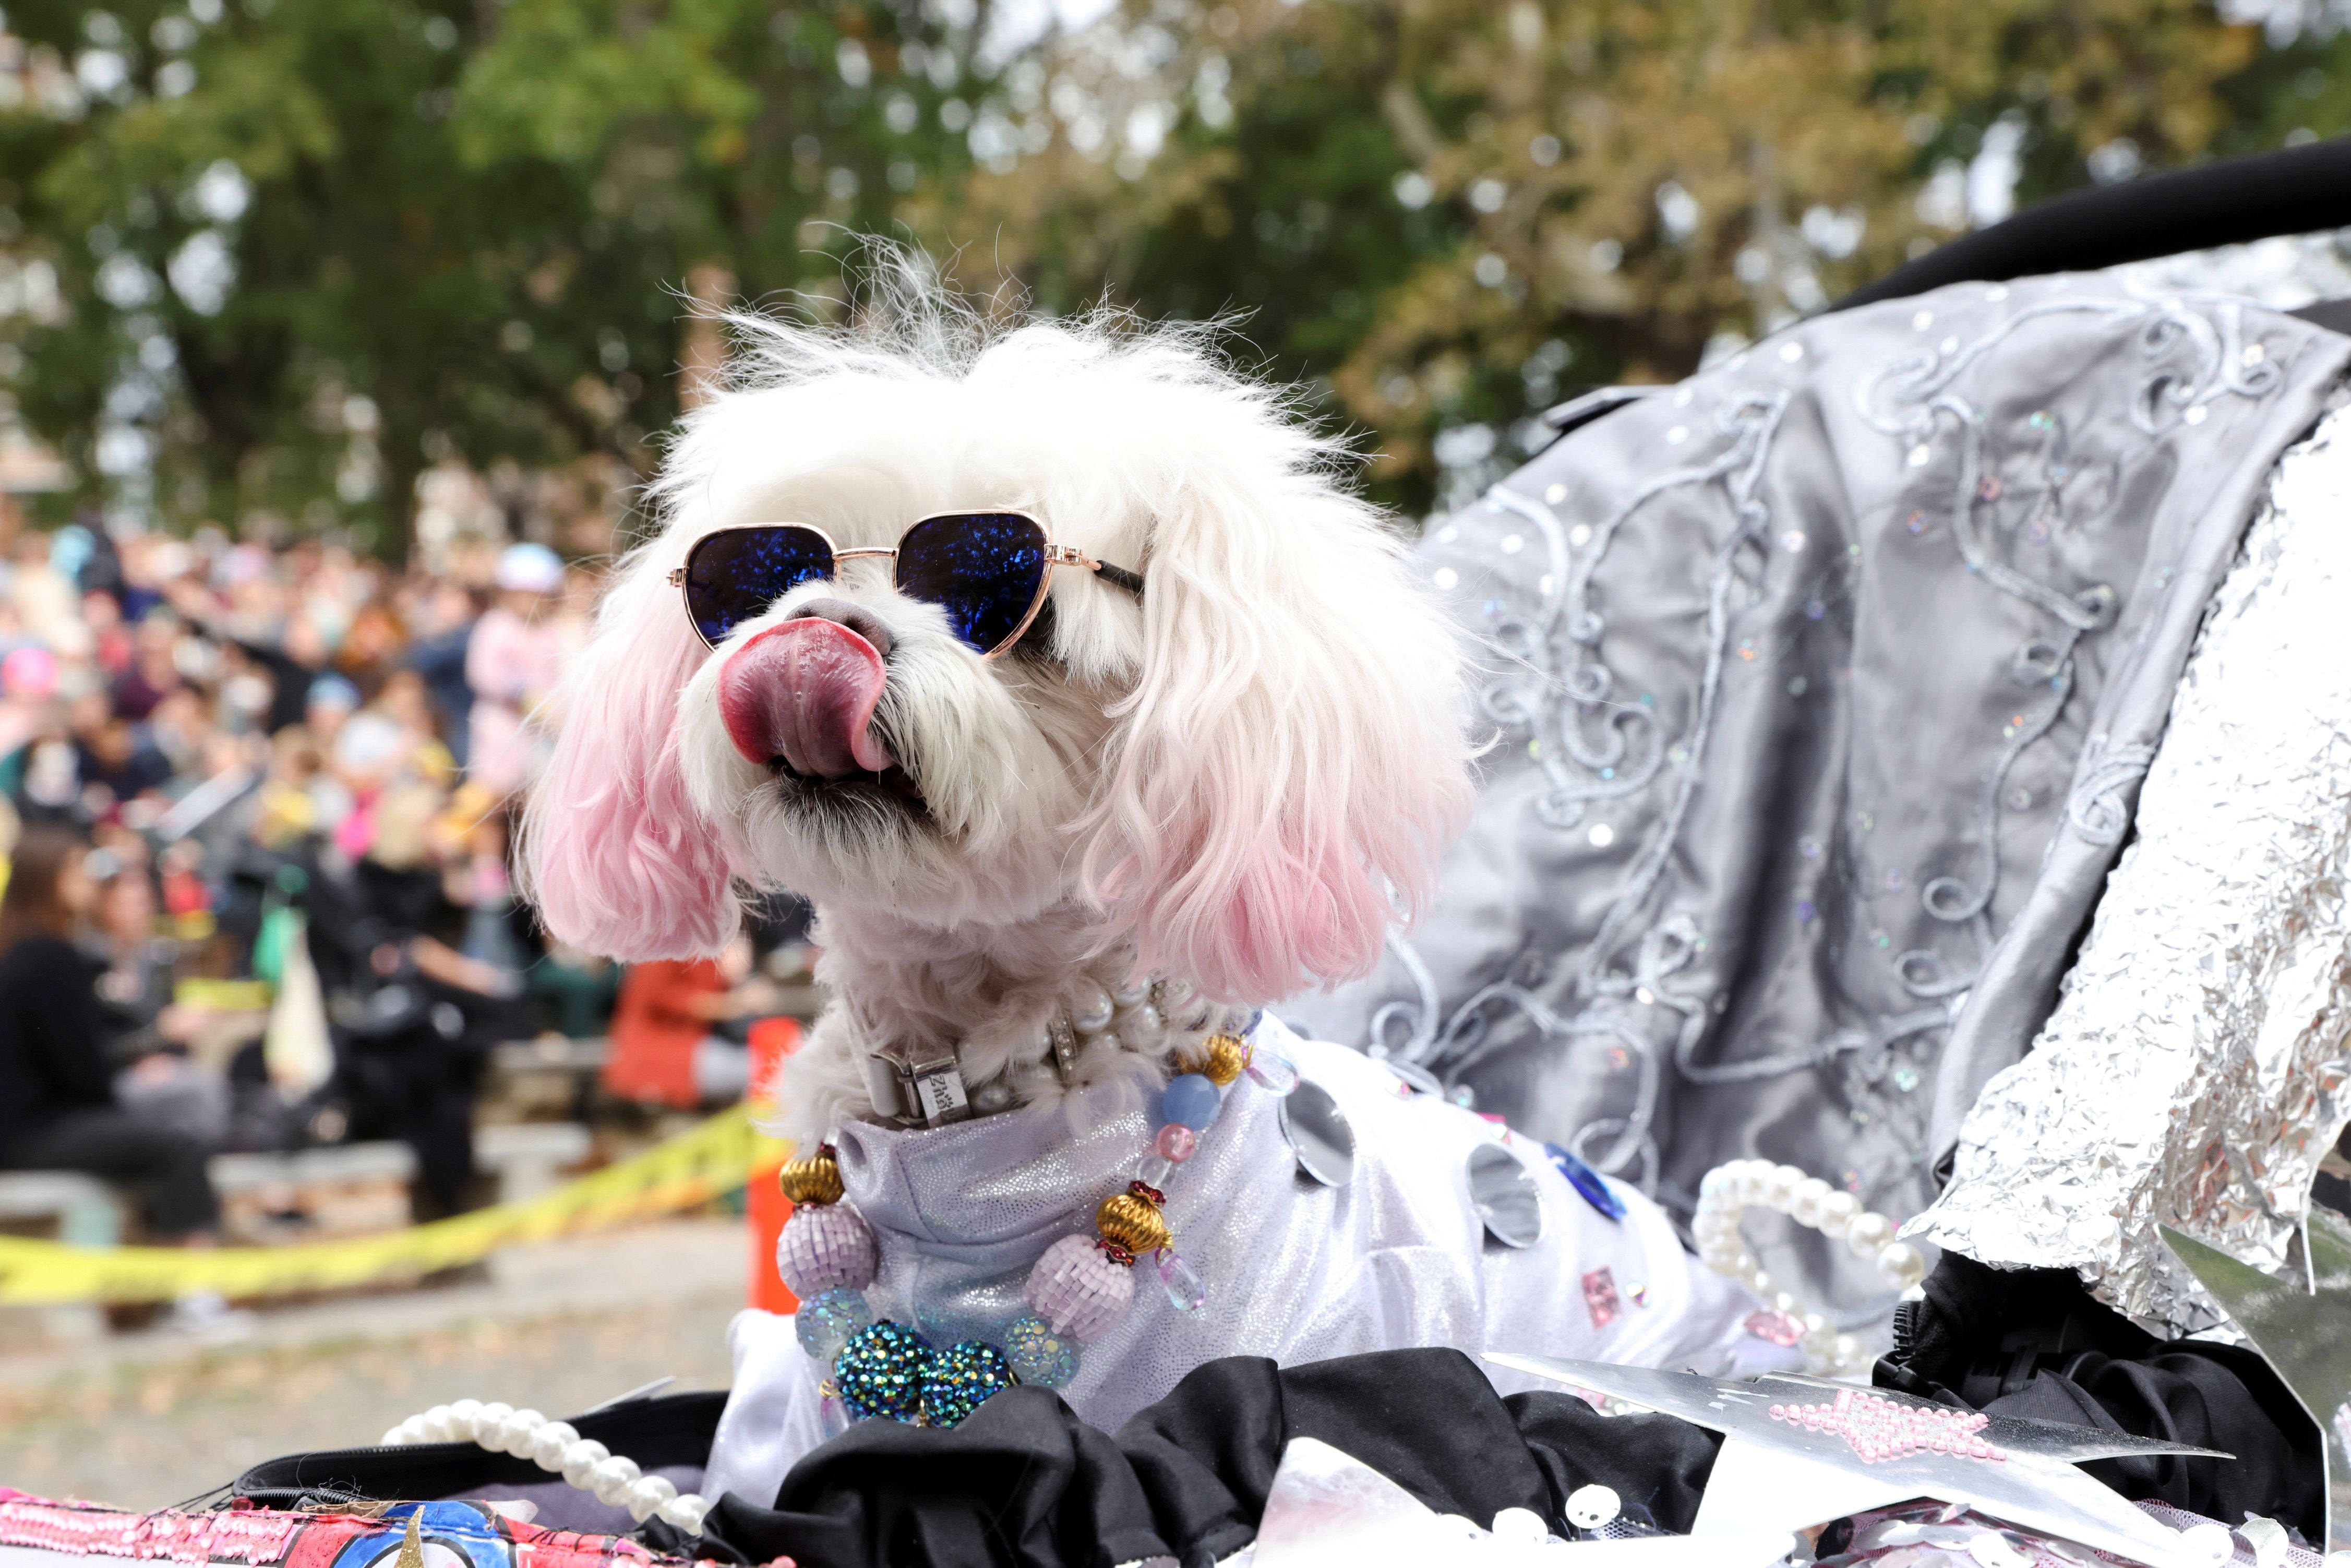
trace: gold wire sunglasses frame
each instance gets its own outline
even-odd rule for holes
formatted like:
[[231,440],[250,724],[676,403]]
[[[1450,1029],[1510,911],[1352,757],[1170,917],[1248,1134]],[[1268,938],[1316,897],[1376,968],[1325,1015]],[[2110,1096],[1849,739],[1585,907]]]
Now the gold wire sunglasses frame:
[[927,524],[962,518],[1014,517],[1036,528],[1042,552],[1042,569],[1030,602],[1014,628],[994,646],[979,653],[984,660],[992,661],[1012,649],[1030,628],[1046,601],[1056,565],[1078,566],[1142,599],[1145,581],[1137,572],[1092,558],[1075,547],[1053,543],[1043,522],[1029,513],[1009,508],[986,510],[961,509],[925,515],[902,529],[899,546],[840,549],[823,528],[805,523],[764,523],[737,525],[714,529],[697,538],[688,550],[685,563],[667,573],[666,582],[679,589],[687,618],[707,647],[718,646],[702,628],[702,619],[695,613],[690,577],[695,559],[709,544],[733,535],[789,531],[806,533],[821,541],[834,566],[823,577],[833,580],[841,562],[862,559],[890,559],[895,584],[895,567],[904,538]]

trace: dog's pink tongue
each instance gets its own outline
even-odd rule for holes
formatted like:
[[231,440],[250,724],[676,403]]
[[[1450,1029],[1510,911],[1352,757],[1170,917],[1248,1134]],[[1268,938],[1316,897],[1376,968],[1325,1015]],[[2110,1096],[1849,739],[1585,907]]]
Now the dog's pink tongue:
[[887,769],[896,761],[869,727],[886,680],[882,655],[865,639],[834,621],[812,617],[787,622],[760,633],[728,656],[719,674],[717,695],[723,722],[738,752],[758,764],[780,757],[797,772],[828,778]]

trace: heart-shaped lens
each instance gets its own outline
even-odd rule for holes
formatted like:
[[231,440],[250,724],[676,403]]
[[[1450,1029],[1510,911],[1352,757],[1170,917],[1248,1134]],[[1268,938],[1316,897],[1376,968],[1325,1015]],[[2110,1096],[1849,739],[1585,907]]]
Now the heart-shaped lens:
[[1046,570],[1046,534],[1038,521],[1016,513],[977,513],[936,517],[915,525],[899,541],[894,580],[901,594],[941,605],[957,636],[980,653],[992,652],[1024,627],[1038,602]]
[[684,577],[685,600],[692,621],[705,640],[715,647],[745,622],[762,615],[777,600],[803,582],[830,576],[835,567],[831,547],[818,530],[799,525],[768,525],[720,530],[698,539],[688,555]]

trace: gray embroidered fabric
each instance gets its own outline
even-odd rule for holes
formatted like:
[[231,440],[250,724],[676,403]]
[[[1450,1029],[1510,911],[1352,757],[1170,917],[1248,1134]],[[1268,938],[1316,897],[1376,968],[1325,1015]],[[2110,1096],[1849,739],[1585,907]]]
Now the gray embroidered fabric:
[[[2110,274],[1956,287],[1808,323],[1572,433],[1422,542],[1425,569],[1488,649],[1479,703],[1499,729],[1474,829],[1449,858],[1439,910],[1367,983],[1283,1006],[1320,1033],[1415,1063],[1497,1113],[1686,1210],[1708,1167],[1751,1155],[1802,1166],[1901,1220],[1927,1207],[1932,1162],[1981,1083],[2028,1047],[2121,842],[2191,639],[2278,455],[2314,423],[2351,341],[2234,298],[2162,292]],[[1767,1235],[1750,1237],[1775,1276],[1805,1281],[1855,1327],[1883,1312],[1890,1295],[1870,1269],[1806,1233]]]

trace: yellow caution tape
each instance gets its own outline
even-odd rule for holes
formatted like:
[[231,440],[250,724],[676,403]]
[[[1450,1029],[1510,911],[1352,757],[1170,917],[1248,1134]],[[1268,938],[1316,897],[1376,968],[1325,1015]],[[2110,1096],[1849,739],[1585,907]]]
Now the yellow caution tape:
[[263,1009],[270,1005],[274,993],[268,982],[261,980],[226,980],[192,977],[176,982],[173,1000],[199,1008],[225,1011]]
[[780,1167],[790,1145],[758,1133],[745,1107],[737,1105],[642,1154],[526,1202],[500,1206],[391,1233],[280,1248],[194,1249],[149,1248],[93,1249],[0,1236],[0,1304],[168,1301],[193,1292],[213,1291],[234,1300],[346,1289],[467,1265],[503,1247],[610,1227],[696,1206]]

